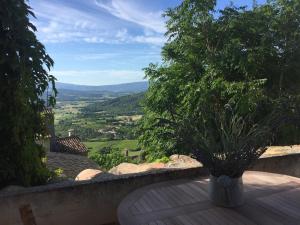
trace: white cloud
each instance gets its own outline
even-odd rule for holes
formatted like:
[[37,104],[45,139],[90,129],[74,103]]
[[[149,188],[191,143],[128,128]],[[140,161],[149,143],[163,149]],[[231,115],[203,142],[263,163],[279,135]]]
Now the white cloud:
[[83,40],[88,43],[105,43],[106,42],[104,38],[99,37],[95,36],[91,37],[84,37]]
[[57,78],[59,83],[60,82],[77,84],[90,85],[104,85],[113,84],[128,83],[133,82],[142,81],[145,73],[141,70],[62,70],[60,71],[53,71],[52,74]]
[[133,42],[143,43],[147,43],[157,45],[162,45],[166,40],[166,38],[159,36],[146,36],[140,35],[142,36],[136,36],[132,38]]
[[91,53],[89,54],[83,54],[77,55],[73,58],[76,58],[74,59],[80,61],[97,60],[110,59],[114,59],[116,57],[122,55],[119,53]]
[[120,18],[120,19],[135,23],[145,28],[150,29],[158,33],[164,33],[166,30],[164,20],[162,16],[163,11],[149,12],[141,11],[141,9],[137,8],[134,4],[130,4],[130,2],[129,1],[119,0],[95,0],[95,3],[100,7],[116,17]]
[[[34,11],[38,19],[32,21],[37,26],[39,39],[44,43],[86,42],[87,43],[107,43],[111,44],[128,43],[144,43],[152,45],[160,45],[166,40],[161,33],[164,31],[163,24],[164,24],[159,12],[145,12],[139,11],[133,4],[124,4],[124,1],[106,1],[105,5],[103,1],[97,1],[97,7],[95,4],[94,0],[85,1],[87,8],[83,9],[78,9],[59,1],[42,1],[36,0],[33,5]],[[116,21],[106,20],[103,14],[103,9],[108,11],[126,21],[131,21],[144,27],[144,34],[134,34],[129,31],[125,24]]]

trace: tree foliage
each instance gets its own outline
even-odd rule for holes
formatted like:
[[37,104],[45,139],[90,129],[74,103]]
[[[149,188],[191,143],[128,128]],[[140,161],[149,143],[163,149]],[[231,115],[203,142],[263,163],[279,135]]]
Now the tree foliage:
[[253,8],[229,6],[221,10],[216,11],[216,1],[212,0],[199,1],[195,0],[185,0],[177,7],[169,10],[164,14],[168,18],[166,35],[170,38],[162,49],[163,65],[150,64],[145,73],[151,83],[144,102],[145,115],[140,125],[141,131],[140,142],[147,151],[153,158],[176,153],[194,153],[210,170],[214,175],[220,175],[220,170],[227,175],[234,177],[238,176],[257,158],[264,152],[266,146],[274,136],[277,126],[287,121],[286,116],[295,113],[295,105],[288,104],[283,115],[282,110],[285,102],[297,99],[299,94],[300,74],[300,2],[296,0],[274,0],[262,5],[257,5]]
[[126,157],[119,148],[105,147],[101,149],[99,150],[101,151],[93,151],[89,153],[89,158],[96,162],[100,167],[101,169],[108,170],[115,166],[116,166],[124,162],[128,162],[129,160],[130,159]]
[[0,135],[1,139],[0,156],[0,187],[8,184],[33,185],[43,183],[47,179],[48,173],[43,161],[44,153],[42,147],[35,143],[38,136],[43,134],[44,128],[41,116],[41,112],[44,107],[45,103],[42,97],[50,82],[53,87],[53,95],[48,100],[50,105],[55,104],[55,99],[56,91],[54,82],[55,78],[47,73],[53,65],[53,61],[46,52],[44,47],[37,39],[35,35],[36,27],[31,23],[29,18],[36,18],[30,8],[24,0],[1,0],[0,15]]

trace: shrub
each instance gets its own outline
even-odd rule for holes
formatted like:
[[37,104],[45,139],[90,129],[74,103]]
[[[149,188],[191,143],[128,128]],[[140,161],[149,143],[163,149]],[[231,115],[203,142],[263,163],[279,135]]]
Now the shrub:
[[94,151],[90,152],[88,157],[97,163],[100,167],[101,168],[105,170],[108,170],[115,166],[116,166],[123,162],[127,162],[129,161],[120,150],[121,149],[115,148],[111,148],[108,152],[108,148],[106,148],[105,151],[98,152]]
[[159,159],[156,159],[155,162],[160,163],[168,163],[170,160],[170,158],[166,156],[163,157]]

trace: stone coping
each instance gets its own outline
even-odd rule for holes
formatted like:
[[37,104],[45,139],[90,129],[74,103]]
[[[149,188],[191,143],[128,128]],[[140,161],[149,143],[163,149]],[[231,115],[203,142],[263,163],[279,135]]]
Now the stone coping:
[[293,145],[289,146],[273,146],[269,147],[266,151],[260,158],[267,158],[283,156],[292,155],[300,154],[300,145]]
[[[174,180],[178,174],[178,178],[192,176],[198,173],[201,175],[207,175],[208,173],[206,169],[202,167],[194,167],[192,168],[167,168],[157,169],[139,173],[134,173],[122,175],[103,174],[98,178],[89,180],[81,181],[65,181],[53,184],[32,187],[26,188],[18,188],[18,190],[4,191],[0,191],[0,198],[12,197],[14,196],[32,194],[52,191],[56,191],[69,189],[73,189],[77,187],[83,187],[87,185],[113,185],[113,183],[125,183],[137,179],[150,176],[157,177],[166,177],[160,180],[165,180],[169,177]],[[275,146],[269,147],[265,153],[260,157],[261,159],[266,158],[274,158],[292,155],[300,155],[300,145],[294,145],[292,146]]]
[[204,175],[208,175],[208,171],[202,167],[195,167],[191,168],[169,168],[165,169],[165,168],[138,173],[126,174],[123,175],[103,174],[98,178],[89,180],[79,181],[65,181],[53,184],[44,185],[25,188],[21,188],[17,190],[7,191],[0,191],[0,198],[12,197],[22,195],[27,195],[46,192],[57,191],[78,188],[83,187],[89,185],[114,185],[114,183],[123,183],[130,182],[136,179],[142,179],[146,177],[152,176],[154,178],[159,178],[160,180],[177,179],[188,177],[191,177],[197,175],[199,176]]

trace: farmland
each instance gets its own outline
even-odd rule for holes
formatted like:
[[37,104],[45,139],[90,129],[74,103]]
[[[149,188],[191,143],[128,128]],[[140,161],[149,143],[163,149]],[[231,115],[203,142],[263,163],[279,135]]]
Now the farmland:
[[65,91],[61,91],[63,98],[58,98],[57,104],[55,110],[55,125],[56,135],[59,137],[66,137],[70,131],[74,135],[79,136],[90,152],[100,152],[104,148],[115,148],[120,150],[123,155],[127,149],[129,157],[137,157],[140,152],[137,141],[136,132],[137,123],[142,118],[142,111],[140,106],[140,102],[143,97],[143,93],[131,94],[122,95],[118,93],[114,93],[102,95],[94,95],[90,99],[86,93],[77,99],[73,92],[71,97],[66,95]]
[[99,150],[104,148],[105,147],[117,148],[124,152],[127,149],[129,153],[129,156],[138,156],[139,154],[138,144],[137,140],[113,140],[109,141],[93,141],[83,142],[87,147],[90,151],[99,151]]

